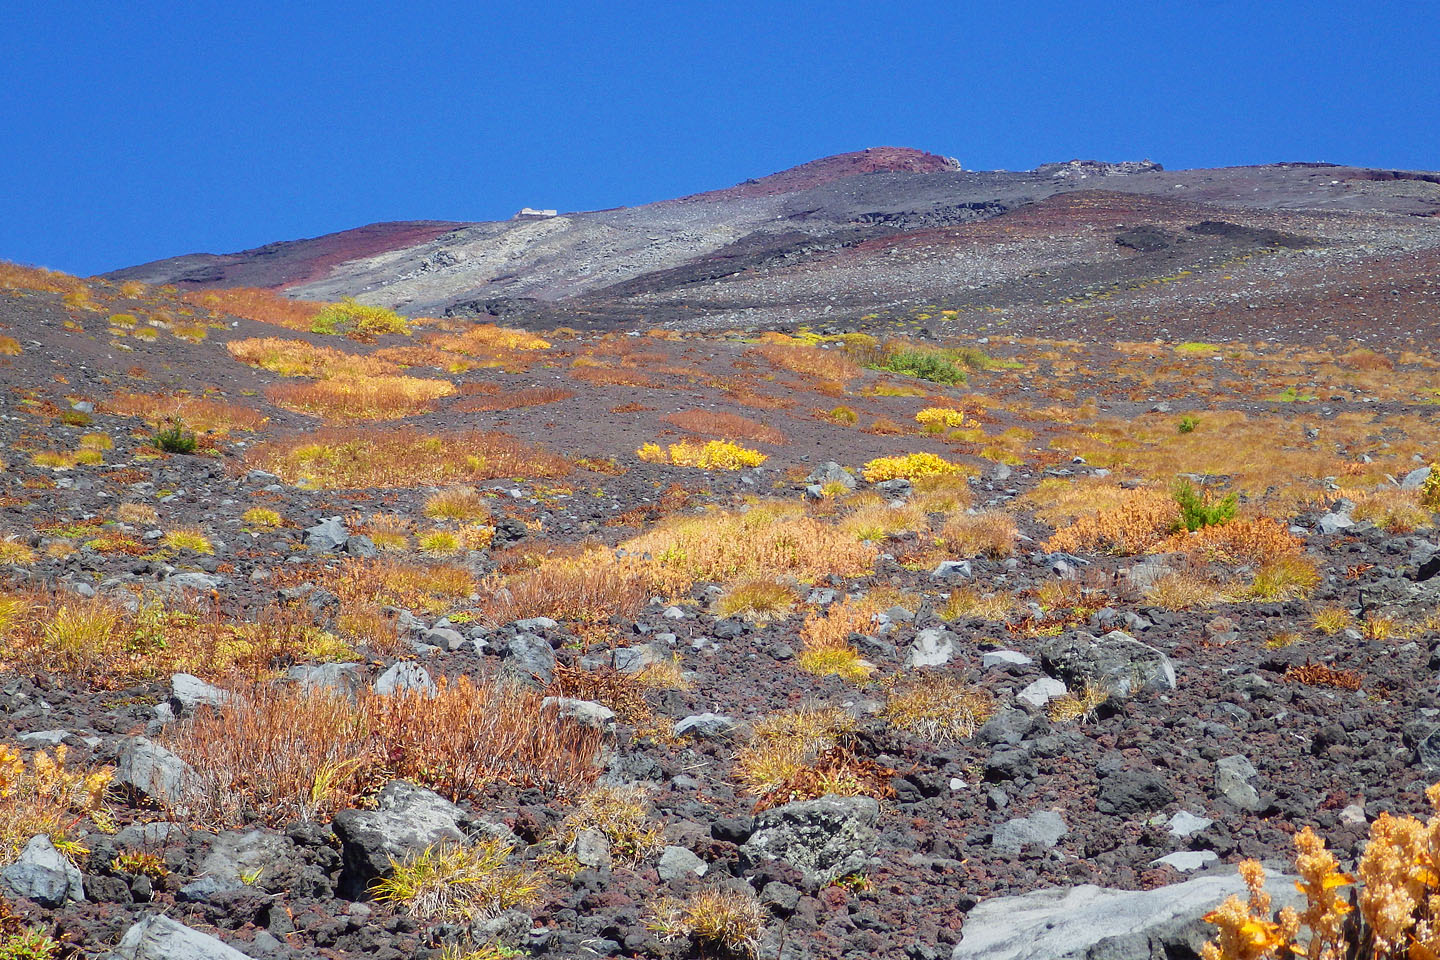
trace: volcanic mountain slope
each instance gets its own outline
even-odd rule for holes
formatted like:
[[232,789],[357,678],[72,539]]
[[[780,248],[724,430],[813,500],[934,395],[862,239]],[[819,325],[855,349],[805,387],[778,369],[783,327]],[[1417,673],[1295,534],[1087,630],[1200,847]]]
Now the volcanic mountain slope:
[[[1150,163],[1061,163],[1022,173],[961,171],[954,161],[913,150],[880,148],[820,160],[729,189],[636,207],[489,223],[384,225],[222,257],[190,256],[117,271],[111,278],[184,285],[250,285],[284,289],[289,296],[327,301],[350,295],[412,315],[491,314],[551,323],[730,325],[847,320],[929,304],[942,309],[1051,303],[1104,293],[1109,285],[1214,268],[1223,271],[1237,258],[1268,249],[1307,246],[1348,267],[1384,253],[1434,249],[1440,208],[1440,176],[1323,165],[1284,165],[1171,172]],[[1123,231],[1164,226],[1169,241],[1116,246]],[[1211,220],[1239,229],[1186,230]]]

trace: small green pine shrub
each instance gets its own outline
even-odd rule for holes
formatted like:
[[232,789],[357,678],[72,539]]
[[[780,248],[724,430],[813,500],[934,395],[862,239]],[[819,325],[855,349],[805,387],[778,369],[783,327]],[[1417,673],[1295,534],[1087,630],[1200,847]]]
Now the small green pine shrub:
[[1179,433],[1186,434],[1193,432],[1198,426],[1200,421],[1196,418],[1191,416],[1185,416],[1180,419],[1177,428]]
[[1189,482],[1182,479],[1175,485],[1172,496],[1183,512],[1177,524],[1177,530],[1181,524],[1186,530],[1193,532],[1203,527],[1223,524],[1234,518],[1238,504],[1238,495],[1232,492],[1219,500],[1212,502]]
[[181,454],[193,454],[197,447],[197,437],[193,432],[186,429],[183,423],[177,421],[156,431],[153,437],[153,445],[163,452]]

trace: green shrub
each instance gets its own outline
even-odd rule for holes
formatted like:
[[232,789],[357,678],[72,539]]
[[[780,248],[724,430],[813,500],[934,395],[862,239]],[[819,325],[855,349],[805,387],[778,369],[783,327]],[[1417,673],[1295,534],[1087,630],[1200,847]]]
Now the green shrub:
[[153,437],[153,443],[155,447],[166,453],[193,454],[197,447],[197,439],[194,433],[185,429],[183,423],[177,421],[169,425],[157,430]]
[[409,335],[411,331],[405,319],[393,311],[382,307],[360,304],[353,298],[345,298],[341,302],[328,305],[313,319],[310,332],[329,335],[344,334],[356,339],[368,339],[387,334]]
[[1176,527],[1183,525],[1186,530],[1193,532],[1203,527],[1223,524],[1234,518],[1238,504],[1238,495],[1232,492],[1221,499],[1212,503],[1209,498],[1196,489],[1189,481],[1181,480],[1175,485],[1172,496],[1181,509],[1182,516]]
[[1421,485],[1419,499],[1422,507],[1440,514],[1440,465],[1432,464],[1428,475]]
[[928,381],[944,384],[961,384],[967,382],[968,376],[955,362],[940,352],[906,349],[891,354],[886,358],[883,368],[892,372],[913,376]]
[[1196,418],[1191,416],[1185,416],[1180,419],[1177,428],[1179,433],[1183,434],[1187,434],[1194,431],[1198,426],[1200,421]]

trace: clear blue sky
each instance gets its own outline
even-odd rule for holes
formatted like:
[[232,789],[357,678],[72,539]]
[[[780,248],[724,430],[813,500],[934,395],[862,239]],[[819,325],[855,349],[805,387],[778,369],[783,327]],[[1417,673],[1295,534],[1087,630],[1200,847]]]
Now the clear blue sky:
[[1062,158],[1154,159],[1174,168],[1315,159],[1404,168],[1440,168],[1440,37],[1433,3],[1268,0],[1167,2],[844,2],[452,3],[305,0],[282,3],[17,0],[0,9],[0,256],[86,274],[185,252],[224,252],[388,219],[502,219],[524,204],[574,210],[639,203],[727,185],[831,153],[878,145],[912,146],[958,157],[969,168],[1019,169]]

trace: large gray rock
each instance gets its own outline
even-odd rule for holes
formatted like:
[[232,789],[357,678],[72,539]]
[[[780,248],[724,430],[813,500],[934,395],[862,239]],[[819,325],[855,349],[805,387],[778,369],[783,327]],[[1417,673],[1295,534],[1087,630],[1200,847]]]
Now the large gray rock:
[[1083,631],[1076,631],[1046,643],[1041,650],[1043,668],[1066,683],[1071,689],[1079,689],[1087,682],[1103,684],[1116,698],[1126,698],[1142,692],[1173,690],[1177,685],[1176,673],[1169,657],[1158,649],[1138,641],[1124,631],[1114,630],[1099,638]]
[[756,817],[755,830],[741,848],[741,860],[752,866],[765,861],[782,860],[800,871],[808,889],[819,889],[840,877],[863,869],[876,851],[878,838],[875,827],[880,811],[878,801],[869,797],[842,797],[828,795],[815,800],[790,803],[764,811]]
[[811,485],[823,486],[827,484],[837,484],[841,486],[847,491],[853,491],[856,487],[856,481],[853,475],[838,463],[833,461],[827,461],[819,466],[808,475],[805,482]]
[[953,636],[946,630],[930,628],[918,632],[907,655],[905,665],[912,668],[942,666],[948,664],[955,656],[955,645]]
[[373,685],[373,692],[383,696],[388,696],[403,692],[435,693],[436,686],[428,671],[421,665],[412,661],[401,661],[392,665],[377,678]]
[[705,713],[686,716],[674,724],[673,733],[678,738],[689,736],[700,739],[717,739],[725,737],[737,726],[737,722],[730,717],[713,713]]
[[391,781],[380,791],[375,810],[343,810],[334,817],[332,826],[341,844],[342,865],[339,893],[352,900],[364,897],[371,882],[389,872],[391,861],[443,841],[460,843],[466,838],[460,826],[465,815],[459,807],[433,792],[404,781]]
[[209,850],[200,865],[199,877],[180,888],[181,899],[203,901],[215,894],[241,889],[247,885],[244,878],[262,876],[266,871],[281,868],[296,856],[295,843],[286,836],[256,829],[245,831],[226,831],[215,836],[211,841]]
[[546,697],[542,702],[542,709],[554,706],[558,716],[575,722],[580,725],[605,732],[612,732],[616,723],[616,715],[613,710],[598,702],[562,697]]
[[524,685],[541,689],[549,685],[553,678],[556,661],[555,654],[548,641],[532,634],[521,633],[510,640],[503,650],[502,674]]
[[1345,513],[1337,512],[1329,512],[1320,517],[1317,526],[1319,532],[1325,535],[1332,535],[1355,526],[1355,521]]
[[1051,849],[1070,831],[1059,813],[1046,810],[1034,812],[1027,817],[1009,820],[996,828],[993,835],[991,845],[994,850],[1003,853],[1018,853],[1028,845],[1036,845],[1045,849]]
[[[1178,884],[1146,891],[1122,891],[1090,885],[1040,890],[1018,896],[998,898],[980,903],[966,918],[962,940],[952,951],[952,960],[1150,960],[1196,956],[1215,930],[1201,918],[1232,894],[1245,898],[1245,885],[1237,873],[1207,875]],[[1298,903],[1302,898],[1295,889],[1293,876],[1271,875],[1265,884],[1277,908]]]
[[229,702],[233,696],[230,692],[207,683],[194,675],[178,672],[171,677],[172,690],[171,695],[172,708],[178,706],[177,714],[192,711],[198,706],[220,707]]
[[1400,488],[1408,490],[1421,488],[1431,472],[1430,466],[1425,466],[1414,469],[1407,474],[1400,482]]
[[295,683],[306,693],[322,690],[326,690],[348,696],[356,692],[362,683],[361,666],[355,663],[327,663],[318,665],[296,665],[289,668],[286,673],[286,679]]
[[28,842],[17,861],[0,870],[0,887],[7,888],[11,895],[29,899],[45,907],[58,908],[68,900],[83,901],[85,897],[81,872],[56,849],[48,836],[39,834]]
[[129,928],[114,951],[109,956],[109,960],[250,960],[249,956],[215,938],[188,927],[166,916],[157,914],[143,919]]
[[341,550],[346,544],[350,534],[339,517],[329,517],[304,531],[304,544],[311,552],[335,552]]
[[1258,772],[1246,757],[1237,754],[1222,758],[1216,763],[1215,782],[1216,793],[1240,809],[1252,812],[1262,812],[1269,806],[1257,787]]
[[198,788],[198,777],[191,766],[168,749],[144,737],[130,737],[121,744],[115,770],[114,784],[128,788],[137,795],[164,805],[179,805]]
[[708,866],[703,859],[687,848],[673,845],[665,847],[658,861],[658,873],[662,881],[670,881],[684,876],[701,877],[708,871]]

